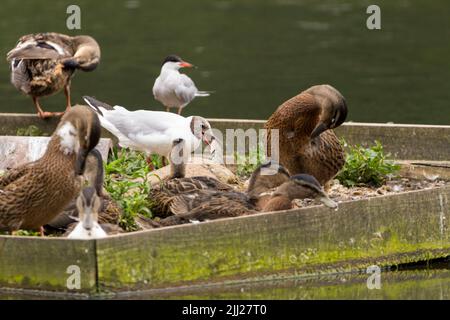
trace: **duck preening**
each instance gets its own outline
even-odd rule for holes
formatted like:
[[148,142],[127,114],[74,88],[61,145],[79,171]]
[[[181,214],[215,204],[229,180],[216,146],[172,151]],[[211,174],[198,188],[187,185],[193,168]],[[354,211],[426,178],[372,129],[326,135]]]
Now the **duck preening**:
[[99,119],[95,113],[85,106],[75,106],[64,115],[60,121],[48,144],[46,151],[40,159],[10,170],[0,178],[0,231],[14,231],[20,229],[34,230],[41,229],[63,210],[79,193],[87,155],[97,144],[100,138],[101,130]]
[[268,144],[267,153],[270,157],[275,150],[271,150],[271,130],[279,129],[279,162],[288,169],[291,174],[307,173],[315,177],[323,185],[332,179],[345,164],[345,153],[335,133],[331,130],[339,126],[345,121],[347,114],[347,104],[342,94],[330,85],[318,85],[310,88],[283,103],[271,116],[264,126],[268,131]]
[[84,99],[89,106],[98,113],[100,120],[102,126],[118,138],[118,142],[121,147],[127,147],[131,149],[145,152],[148,154],[157,154],[169,158],[173,147],[173,141],[177,139],[181,139],[185,142],[186,152],[191,153],[201,145],[202,141],[211,146],[211,153],[215,152],[214,146],[215,138],[212,132],[209,122],[204,118],[197,116],[184,117],[173,113],[158,111],[139,110],[135,111],[129,111],[123,107],[119,106],[112,107],[105,103],[97,100],[91,97],[85,96]]
[[[103,226],[108,225],[116,225],[119,229],[118,225],[122,211],[120,207],[109,195],[103,187],[104,175],[103,160],[101,154],[97,149],[92,149],[86,160],[85,170],[83,175],[85,179],[85,185],[93,187],[100,202],[100,206],[97,210],[98,222],[102,228],[108,230]],[[81,221],[79,207],[78,198],[74,198],[62,212],[47,224],[46,228],[59,230],[60,231],[67,231],[75,223]]]
[[199,91],[192,80],[186,75],[179,72],[179,68],[188,68],[193,67],[193,65],[183,60],[178,56],[174,55],[170,55],[164,59],[160,74],[155,81],[153,88],[153,92],[154,98],[162,103],[166,107],[166,111],[169,112],[171,108],[178,108],[178,114],[181,114],[183,108],[189,104],[195,97],[204,97],[209,96],[209,92],[203,91]]
[[79,215],[79,219],[80,221],[73,230],[68,236],[69,239],[85,239],[102,238],[107,236],[107,234],[101,227],[98,223],[98,213],[101,206],[101,199],[98,197],[96,189],[92,187],[83,188],[79,196],[76,201],[77,210]]
[[44,112],[38,101],[40,97],[51,95],[58,92],[63,89],[66,97],[66,111],[71,108],[70,90],[71,78],[75,70],[91,71],[95,69],[99,63],[100,59],[100,48],[97,42],[90,36],[82,35],[73,37],[57,33],[40,33],[27,35],[20,38],[15,48],[8,52],[7,59],[11,67],[11,83],[20,91],[32,97],[35,106],[39,117],[44,118],[61,115],[64,112]]

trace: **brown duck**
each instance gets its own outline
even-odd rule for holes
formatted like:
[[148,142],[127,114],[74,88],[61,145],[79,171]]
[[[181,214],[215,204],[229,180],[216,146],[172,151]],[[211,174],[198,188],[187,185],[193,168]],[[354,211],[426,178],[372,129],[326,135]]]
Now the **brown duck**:
[[[171,161],[170,166],[170,174],[167,180],[152,186],[149,196],[152,203],[152,211],[155,216],[163,218],[172,215],[171,205],[173,198],[181,194],[192,193],[201,190],[233,191],[234,188],[212,177],[203,176],[185,177],[185,163],[186,159],[176,163],[176,161]],[[182,151],[185,141],[179,137],[172,142],[172,151],[171,159],[173,156],[174,150],[179,150],[178,154],[182,159],[184,156]]]
[[[97,149],[90,150],[90,152],[86,160],[85,170],[83,175],[87,186],[93,187],[99,200],[99,205],[97,209],[98,221],[103,228],[103,224],[118,225],[122,211],[118,204],[112,199],[103,187],[104,177],[103,159],[100,153]],[[46,226],[50,229],[65,230],[70,229],[70,224],[75,224],[80,221],[79,216],[79,204],[77,203],[77,199],[73,199],[65,209]]]
[[98,116],[88,108],[83,106],[76,106],[63,116],[48,144],[46,152],[39,160],[12,169],[0,178],[0,231],[14,231],[20,229],[36,230],[41,228],[59,214],[79,193],[81,185],[81,175],[83,174],[87,155],[97,144],[100,138],[101,128]]
[[310,88],[283,103],[271,116],[264,126],[268,131],[268,147],[267,154],[271,156],[271,130],[279,129],[279,163],[286,167],[291,174],[307,173],[313,176],[323,185],[333,178],[343,166],[345,162],[345,153],[335,133],[331,130],[339,126],[345,121],[347,114],[347,107],[345,99],[336,89],[329,85],[318,85]]
[[[181,194],[172,198],[171,211],[175,214],[158,222],[160,226],[166,226],[187,223],[193,220],[201,221],[229,217],[233,217],[252,214],[262,211],[265,212],[292,209],[292,201],[295,199],[316,198],[326,205],[334,208],[338,205],[328,198],[315,178],[306,174],[301,174],[290,177],[282,166],[278,166],[273,175],[263,175],[261,168],[269,166],[274,167],[272,161],[258,168],[252,175],[249,185],[249,189],[246,193],[234,191],[222,191],[207,189],[198,190],[194,192]],[[272,188],[276,184],[282,182],[282,184],[267,198],[261,203],[261,196],[266,191]]]
[[19,40],[15,48],[8,52],[7,59],[11,66],[11,83],[20,91],[32,97],[35,106],[39,117],[44,118],[61,115],[63,112],[52,113],[43,111],[38,100],[41,97],[51,95],[58,92],[63,89],[66,96],[66,111],[70,109],[71,105],[70,96],[70,88],[71,78],[76,69],[87,71],[91,71],[96,68],[100,60],[100,48],[97,42],[90,36],[82,35],[73,37],[57,33],[39,33],[22,36]]

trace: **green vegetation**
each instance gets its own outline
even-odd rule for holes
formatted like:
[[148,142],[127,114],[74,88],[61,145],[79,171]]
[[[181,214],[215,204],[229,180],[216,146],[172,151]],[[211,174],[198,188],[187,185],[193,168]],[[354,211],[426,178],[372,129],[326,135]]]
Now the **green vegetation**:
[[35,125],[31,125],[27,127],[18,128],[16,132],[16,135],[19,136],[47,136],[49,135],[45,133]]
[[360,145],[350,146],[343,140],[343,145],[347,147],[346,162],[344,167],[336,177],[342,185],[349,187],[365,185],[376,187],[379,187],[384,184],[387,178],[395,176],[401,165],[395,164],[393,161],[385,159],[391,155],[389,154],[385,154],[383,148],[383,147],[379,141],[375,141],[375,145],[366,149]]
[[[124,229],[128,231],[134,231],[138,229],[134,219],[139,213],[148,217],[152,217],[151,208],[151,203],[148,197],[150,189],[150,185],[147,180],[147,176],[150,170],[146,159],[146,155],[142,153],[125,149],[118,150],[115,147],[108,162],[105,166],[105,188],[111,196],[123,208],[123,213],[119,224]],[[157,156],[152,156],[152,162],[155,168],[161,167],[161,159]]]
[[264,161],[265,157],[265,153],[264,149],[262,145],[258,145],[257,147],[250,150],[248,155],[244,155],[236,153],[234,156],[237,167],[236,174],[241,177],[245,178],[250,176],[257,167]]
[[36,231],[28,230],[19,230],[15,231],[14,235],[19,236],[29,236],[38,237],[40,236],[40,232]]

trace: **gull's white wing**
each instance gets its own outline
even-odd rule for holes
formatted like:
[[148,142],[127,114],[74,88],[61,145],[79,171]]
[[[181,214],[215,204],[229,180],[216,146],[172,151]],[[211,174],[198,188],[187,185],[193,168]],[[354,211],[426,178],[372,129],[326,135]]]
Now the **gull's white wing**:
[[113,110],[104,113],[104,117],[110,122],[123,134],[127,136],[130,134],[142,134],[146,135],[156,133],[161,133],[172,127],[186,127],[186,118],[173,113],[158,111],[149,111],[145,110],[129,111],[124,108],[116,105]]
[[122,138],[115,134],[119,139],[121,145],[126,146],[143,151],[165,155],[169,154],[172,144],[172,132],[174,128],[185,136],[191,133],[185,117],[172,113],[157,111],[140,110],[131,112],[120,106],[115,106],[114,110],[105,112],[104,117],[120,134]]

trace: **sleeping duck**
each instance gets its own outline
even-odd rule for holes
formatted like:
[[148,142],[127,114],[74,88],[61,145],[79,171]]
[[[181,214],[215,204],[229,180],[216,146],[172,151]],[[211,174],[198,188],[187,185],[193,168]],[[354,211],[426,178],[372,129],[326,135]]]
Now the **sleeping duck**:
[[[153,185],[149,195],[152,205],[152,211],[155,216],[163,218],[173,215],[171,205],[174,198],[182,194],[194,194],[199,191],[204,190],[225,192],[226,191],[235,191],[233,187],[212,177],[206,176],[201,176],[185,177],[186,159],[183,154],[185,141],[180,138],[173,140],[170,168],[170,174],[168,178],[160,183]],[[261,194],[280,185],[289,179],[289,174],[283,167],[278,165],[274,161],[270,161],[257,168],[249,180],[248,193],[251,197],[257,197]],[[174,160],[174,153],[178,153],[179,161]]]
[[51,138],[44,154],[40,159],[9,170],[6,174],[0,177],[0,231],[14,231],[20,229],[35,230],[40,229],[43,234],[42,226],[48,223],[56,216],[79,194],[81,186],[81,175],[83,174],[87,155],[97,144],[100,138],[101,128],[99,120],[96,114],[88,108],[83,106],[76,106],[63,116]]
[[73,37],[57,33],[39,33],[22,36],[19,40],[15,48],[8,52],[7,59],[11,67],[11,83],[19,90],[27,95],[31,96],[39,117],[44,118],[61,115],[64,112],[45,112],[40,105],[38,99],[41,97],[55,94],[63,89],[66,97],[66,112],[70,109],[71,105],[70,96],[70,86],[73,73],[78,69],[85,71],[91,71],[95,69],[99,63],[100,59],[100,48],[97,42],[90,36],[82,35]]
[[[152,212],[159,217],[166,217],[173,214],[170,207],[174,197],[180,194],[194,192],[198,190],[213,190],[230,191],[235,190],[231,186],[211,177],[205,176],[185,177],[185,164],[187,160],[185,151],[184,153],[185,140],[181,138],[177,138],[172,141],[172,149],[170,157],[170,174],[167,180],[161,181],[161,183],[153,185],[149,194],[149,197],[152,203]],[[178,159],[174,158],[178,155]]]
[[[158,187],[154,187],[150,194],[150,199],[156,204],[152,211],[162,210],[166,217],[158,222],[141,217],[143,223],[155,227],[174,225],[186,223],[192,220],[207,220],[251,214],[261,211],[276,211],[292,208],[293,199],[318,198],[328,206],[333,207],[337,206],[323,191],[320,185],[314,177],[303,174],[290,177],[289,172],[282,166],[271,160],[257,167],[252,175],[246,192],[235,191],[232,187],[213,178],[205,177],[181,177],[184,171],[185,164],[181,162],[172,165],[171,170],[172,176],[178,176],[164,182]],[[180,139],[174,142],[174,146],[179,144],[184,142]]]
[[337,204],[326,195],[319,183],[314,177],[306,174],[299,174],[290,177],[289,180],[279,186],[262,205],[258,203],[258,198],[253,197],[247,193],[231,191],[200,190],[194,193],[188,193],[179,195],[173,198],[171,205],[171,209],[174,215],[166,218],[158,222],[160,226],[166,226],[175,225],[197,221],[212,220],[221,218],[242,216],[254,214],[260,212],[267,212],[285,210],[293,208],[292,200],[309,198],[318,200],[330,208],[337,208]]
[[264,126],[268,131],[268,144],[267,155],[271,155],[270,145],[272,129],[279,129],[279,163],[286,167],[291,174],[307,173],[315,177],[322,186],[333,178],[343,166],[345,162],[345,153],[335,133],[331,130],[339,126],[345,121],[347,114],[347,105],[343,95],[330,85],[318,85],[310,88],[283,103],[271,116]]

